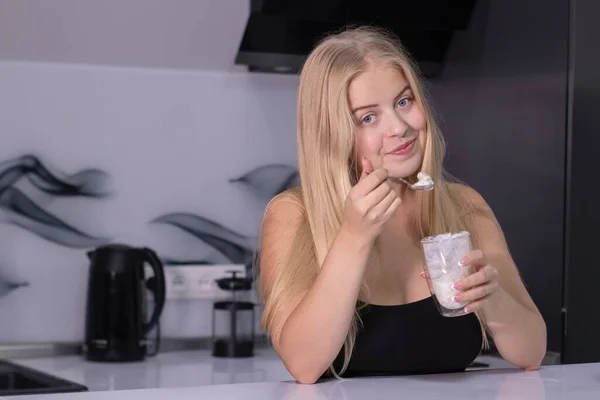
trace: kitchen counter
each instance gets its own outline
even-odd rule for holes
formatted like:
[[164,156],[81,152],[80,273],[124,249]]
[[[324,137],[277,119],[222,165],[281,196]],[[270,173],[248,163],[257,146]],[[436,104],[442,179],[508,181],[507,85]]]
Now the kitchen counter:
[[345,400],[376,398],[380,400],[405,398],[434,399],[490,399],[503,400],[570,399],[587,400],[597,399],[600,392],[600,363],[586,364],[546,366],[538,371],[528,372],[516,369],[503,369],[472,371],[461,373],[438,375],[349,379],[341,381],[333,380],[313,385],[301,385],[291,381],[285,382],[270,382],[224,385],[212,385],[183,388],[132,390],[109,392],[96,392],[16,397],[31,400],[52,400],[56,399],[77,400],[155,400],[162,400],[168,398],[185,400],[212,399],[218,398],[229,399],[267,400],[294,399],[312,400],[341,399]]
[[148,357],[145,361],[129,363],[117,363],[89,362],[79,355],[26,359],[12,359],[11,361],[24,366],[84,385],[91,391],[103,391],[118,390],[185,387],[238,383],[281,381],[292,379],[282,362],[272,348],[257,348],[255,357],[234,359],[218,358],[212,357],[209,350],[182,351],[161,353],[155,357]]
[[[252,358],[222,359],[212,357],[209,350],[165,352],[141,362],[129,363],[108,363],[88,362],[80,356],[65,356],[38,358],[13,359],[12,361],[24,366],[84,385],[91,391],[101,391],[164,388],[175,388],[236,383],[279,382],[293,379],[275,352],[271,347],[256,348],[256,356]],[[499,358],[490,356],[480,356],[477,361],[488,363],[491,368],[511,368],[510,364]]]

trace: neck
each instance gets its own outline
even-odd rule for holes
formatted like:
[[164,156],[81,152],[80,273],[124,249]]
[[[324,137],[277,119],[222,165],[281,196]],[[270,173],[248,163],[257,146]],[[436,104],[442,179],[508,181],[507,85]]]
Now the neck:
[[414,233],[412,228],[417,222],[418,214],[417,196],[415,192],[407,187],[405,184],[399,183],[394,184],[394,189],[402,201],[402,203],[396,212],[393,220],[396,221],[389,225],[396,225],[400,224],[405,229],[410,228],[411,233]]
[[394,189],[402,200],[403,202],[406,200],[414,199],[415,195],[413,190],[409,189],[407,185],[402,183],[394,182],[392,184]]

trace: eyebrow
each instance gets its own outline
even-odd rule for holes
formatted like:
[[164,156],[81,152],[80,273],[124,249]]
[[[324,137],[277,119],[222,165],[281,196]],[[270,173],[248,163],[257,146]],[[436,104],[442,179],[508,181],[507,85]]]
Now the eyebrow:
[[[367,104],[369,105],[365,105],[357,107],[352,109],[351,112],[354,113],[358,111],[363,109],[376,107],[379,105],[377,104]],[[397,99],[401,96],[408,90],[411,88],[409,87],[411,86],[407,85],[399,92],[399,94],[394,98]]]

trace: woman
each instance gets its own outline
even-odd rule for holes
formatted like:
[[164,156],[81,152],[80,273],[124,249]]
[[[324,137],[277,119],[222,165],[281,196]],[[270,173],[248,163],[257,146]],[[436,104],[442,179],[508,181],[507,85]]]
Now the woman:
[[[327,37],[309,55],[301,72],[298,99],[298,147],[300,187],[277,195],[267,206],[262,227],[259,288],[264,307],[262,324],[288,370],[300,383],[313,383],[323,376],[354,376],[435,373],[462,371],[476,358],[490,335],[503,358],[518,367],[537,370],[546,352],[546,330],[544,320],[527,292],[507,248],[500,226],[483,198],[473,189],[447,180],[443,170],[444,144],[415,68],[398,42],[389,34],[370,28],[355,28]],[[466,317],[446,318],[437,313],[423,271],[424,261],[420,241],[422,237],[465,229],[471,233],[474,249],[462,262],[473,267],[474,272],[459,282],[460,301],[468,302]],[[404,177],[412,181],[421,170],[434,178],[435,190],[428,192],[415,192],[387,177]]]

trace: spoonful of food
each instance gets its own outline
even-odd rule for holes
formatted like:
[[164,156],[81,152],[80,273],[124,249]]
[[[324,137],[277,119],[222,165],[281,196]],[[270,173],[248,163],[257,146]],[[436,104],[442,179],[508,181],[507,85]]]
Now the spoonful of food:
[[[416,191],[421,190],[429,191],[434,189],[434,183],[431,177],[427,174],[423,172],[419,172],[417,175],[418,181],[413,184],[402,178],[392,177],[387,178],[397,182],[406,184],[409,188]],[[369,173],[371,172],[366,172]]]

